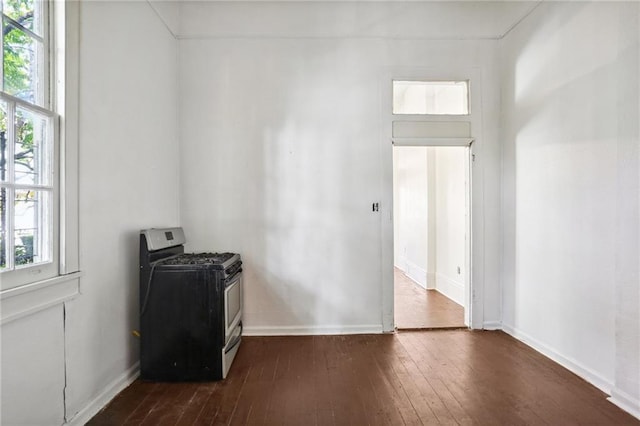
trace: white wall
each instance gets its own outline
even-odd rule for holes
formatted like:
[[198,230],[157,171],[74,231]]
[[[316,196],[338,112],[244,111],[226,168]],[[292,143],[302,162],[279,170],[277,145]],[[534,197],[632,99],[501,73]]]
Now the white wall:
[[426,288],[428,282],[427,277],[429,272],[434,273],[434,270],[429,270],[428,260],[429,252],[429,221],[435,221],[435,217],[429,217],[429,201],[436,195],[428,190],[429,183],[428,154],[426,147],[395,147],[394,152],[394,235],[395,265],[417,283]]
[[435,179],[436,187],[435,191],[436,225],[436,289],[460,305],[465,306],[466,260],[466,243],[465,236],[467,232],[466,203],[466,192],[467,162],[468,152],[466,148],[460,147],[437,147],[435,151]]
[[[392,76],[417,74],[471,78],[474,110],[479,112],[472,130],[477,151],[476,190],[473,199],[476,224],[474,279],[479,283],[475,297],[474,326],[499,323],[500,221],[500,153],[497,135],[498,93],[496,66],[497,38],[532,6],[528,3],[458,3],[380,4],[368,2],[262,2],[249,4],[228,2],[186,2],[181,9],[180,24],[181,139],[184,154],[182,164],[183,222],[193,249],[216,247],[241,251],[247,262],[246,325],[267,330],[309,331],[379,330],[381,309],[384,327],[392,327],[393,242],[391,228],[392,184],[391,147],[383,130],[382,95]],[[380,215],[371,214],[371,203],[380,201]],[[325,258],[338,260],[327,268]],[[224,200],[224,209],[212,197]],[[328,241],[320,233],[334,237]],[[228,158],[240,159],[239,165]]]
[[[393,67],[455,69],[490,66],[494,58],[494,41],[440,41],[343,38],[255,38],[185,39],[180,41],[181,126],[182,160],[182,218],[191,250],[214,249],[240,251],[246,266],[245,319],[247,333],[267,333],[381,331],[381,262],[380,213],[371,212],[371,204],[380,200],[381,73]],[[492,94],[492,74],[487,72],[486,90]],[[487,184],[496,186],[493,193],[498,194],[497,179]],[[488,148],[485,161],[498,161],[493,159]],[[487,120],[495,117],[487,107]],[[496,312],[500,302],[494,301]]]
[[505,329],[528,342],[602,388],[627,397],[638,413],[640,390],[639,353],[640,315],[638,291],[638,3],[561,3],[553,2],[542,4],[501,42],[503,57],[503,121],[504,313],[503,320]]
[[378,157],[375,115],[377,111],[377,78],[370,65],[379,50],[377,44],[352,40],[233,40],[189,40],[180,42],[182,173],[182,217],[190,250],[230,250],[241,252],[245,265],[245,310],[243,314],[247,332],[323,332],[380,330],[379,251],[379,213],[372,212],[372,203],[378,200]]
[[64,341],[63,318],[64,313],[62,305],[57,305],[22,318],[2,325],[1,334],[1,387],[2,407],[0,413],[0,423],[4,425],[43,425],[62,424],[64,420],[64,403],[63,394],[65,379]]
[[138,358],[138,341],[130,332],[138,327],[138,263],[139,229],[155,226],[174,226],[179,224],[178,201],[177,86],[176,41],[147,3],[89,2],[82,7],[80,130],[81,152],[80,200],[81,268],[85,274],[82,283],[83,296],[68,304],[66,334],[67,350],[67,416],[71,418],[110,384],[136,365]]
[[617,161],[616,256],[615,298],[616,314],[616,335],[615,380],[610,400],[640,418],[640,164],[640,6],[636,4],[620,8],[618,26],[620,42],[617,71],[618,117]]
[[2,424],[56,425],[71,419],[81,424],[104,405],[135,371],[138,358],[138,342],[130,333],[138,324],[138,232],[142,227],[179,225],[178,204],[177,85],[176,42],[147,2],[83,2],[81,6],[80,97],[80,266],[85,275],[81,279],[81,294],[71,301],[2,325]]

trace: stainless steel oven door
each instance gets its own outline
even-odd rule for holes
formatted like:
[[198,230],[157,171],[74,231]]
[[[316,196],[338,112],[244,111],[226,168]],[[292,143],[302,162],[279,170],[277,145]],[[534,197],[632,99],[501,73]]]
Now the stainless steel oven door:
[[225,319],[225,345],[227,344],[232,336],[232,333],[241,321],[242,313],[242,273],[240,273],[235,276],[227,283],[225,283],[224,297]]
[[240,322],[239,326],[234,329],[230,335],[229,340],[225,346],[222,350],[222,365],[223,379],[226,378],[232,363],[238,351],[240,344],[241,340],[242,328],[242,323]]

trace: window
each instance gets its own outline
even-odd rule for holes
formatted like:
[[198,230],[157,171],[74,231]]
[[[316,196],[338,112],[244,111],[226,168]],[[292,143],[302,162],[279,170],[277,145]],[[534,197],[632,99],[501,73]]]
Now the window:
[[2,0],[1,38],[2,42],[0,108],[0,271],[2,275],[3,289],[31,281],[48,277],[57,273],[57,162],[56,133],[54,127],[57,117],[52,110],[50,88],[49,19],[47,2],[36,0]]
[[393,81],[393,114],[441,115],[469,115],[469,110],[468,81]]

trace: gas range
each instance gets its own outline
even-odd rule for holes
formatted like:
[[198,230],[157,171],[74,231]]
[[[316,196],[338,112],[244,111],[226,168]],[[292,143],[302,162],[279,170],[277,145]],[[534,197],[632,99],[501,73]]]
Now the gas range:
[[141,376],[142,380],[177,381],[196,381],[225,379],[241,342],[242,329],[243,283],[241,258],[239,254],[224,252],[183,253],[186,239],[182,228],[144,229],[140,234],[140,356]]

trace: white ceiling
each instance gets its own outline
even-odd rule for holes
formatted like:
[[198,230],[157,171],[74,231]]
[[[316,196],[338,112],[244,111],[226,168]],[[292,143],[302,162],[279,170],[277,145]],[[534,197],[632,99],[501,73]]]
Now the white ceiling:
[[320,1],[298,0],[274,1],[223,1],[215,0],[195,1],[187,0],[177,1],[150,0],[150,2],[173,33],[179,38],[252,37],[364,37],[442,39],[499,39],[533,9],[540,1],[352,1],[336,0]]

